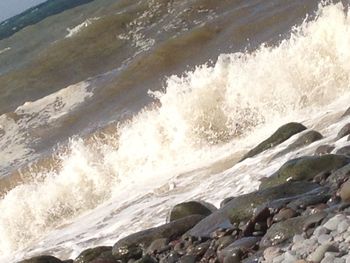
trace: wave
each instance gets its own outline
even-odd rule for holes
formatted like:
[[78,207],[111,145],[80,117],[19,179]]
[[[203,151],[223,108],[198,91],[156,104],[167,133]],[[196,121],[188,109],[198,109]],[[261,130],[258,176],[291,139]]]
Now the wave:
[[24,247],[54,228],[84,212],[94,208],[114,196],[123,187],[132,185],[142,187],[146,184],[156,185],[191,167],[205,165],[217,155],[219,147],[228,143],[238,146],[248,145],[252,142],[245,139],[259,127],[269,125],[277,119],[285,120],[297,116],[318,112],[325,106],[345,96],[349,96],[350,74],[350,23],[349,14],[342,4],[338,3],[319,7],[316,17],[312,20],[305,19],[301,26],[293,28],[290,37],[273,46],[262,45],[256,51],[220,55],[216,63],[208,63],[181,75],[168,78],[163,90],[150,93],[158,102],[146,108],[130,120],[118,125],[110,132],[105,134],[104,139],[96,138],[87,142],[80,138],[70,140],[68,150],[58,155],[61,159],[59,169],[43,174],[33,175],[33,178],[44,178],[39,181],[20,185],[8,192],[0,201],[0,251],[5,254]]

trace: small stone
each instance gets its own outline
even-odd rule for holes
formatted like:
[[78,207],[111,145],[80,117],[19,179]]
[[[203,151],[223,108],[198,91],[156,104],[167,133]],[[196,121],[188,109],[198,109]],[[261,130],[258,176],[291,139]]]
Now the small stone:
[[318,243],[322,245],[323,244],[329,243],[332,239],[332,236],[327,234],[321,234],[318,238]]
[[299,243],[305,241],[305,238],[301,235],[298,234],[294,236],[293,239],[293,243]]
[[291,252],[293,251],[287,251],[284,255],[284,262],[287,263],[294,263],[297,259],[294,253]]
[[169,240],[166,238],[160,238],[162,239],[157,239],[152,242],[151,245],[147,248],[146,253],[151,254],[155,253],[153,252],[157,252],[159,253],[164,251],[168,246]]
[[295,210],[290,208],[283,208],[273,217],[273,221],[276,222],[284,221],[285,220],[296,216],[297,214]]
[[350,255],[347,255],[345,261],[346,263],[350,263]]
[[340,196],[343,202],[349,202],[350,200],[350,180],[346,181],[342,186],[340,192]]
[[337,229],[338,233],[343,233],[348,229],[349,225],[347,221],[343,221],[338,225]]
[[324,224],[324,227],[328,229],[329,230],[333,231],[336,230],[341,221],[345,219],[345,216],[340,214],[339,214],[335,216],[329,220]]
[[314,236],[318,238],[320,235],[324,234],[328,234],[329,232],[329,230],[323,226],[318,226],[315,230],[313,234],[314,234]]
[[324,258],[326,252],[330,250],[332,250],[332,245],[331,243],[327,243],[327,244],[320,245],[312,254],[311,253],[307,259],[307,260],[318,263],[319,262]]
[[180,263],[195,263],[196,261],[196,257],[193,255],[186,255],[182,257],[181,258],[179,262]]
[[284,261],[284,254],[281,255],[276,257],[275,257],[272,262],[275,263],[280,263]]
[[334,263],[335,258],[332,256],[326,256],[328,257],[324,257],[321,262],[322,263]]
[[280,248],[276,247],[269,247],[264,250],[263,255],[266,261],[271,262],[274,258],[279,256],[281,253],[281,252]]

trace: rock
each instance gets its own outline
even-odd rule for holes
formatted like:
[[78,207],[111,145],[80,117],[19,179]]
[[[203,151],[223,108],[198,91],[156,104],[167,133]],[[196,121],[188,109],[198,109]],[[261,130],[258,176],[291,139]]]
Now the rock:
[[263,253],[264,257],[264,259],[268,262],[272,262],[273,259],[278,256],[282,253],[281,249],[277,247],[269,247],[265,249]]
[[196,257],[193,255],[186,255],[182,257],[181,258],[179,261],[179,263],[195,263],[196,261]]
[[300,136],[296,141],[291,144],[285,149],[276,154],[273,158],[277,158],[282,156],[288,153],[300,148],[308,145],[323,138],[323,137],[319,132],[312,130],[310,130]]
[[146,253],[151,254],[153,254],[154,252],[158,253],[156,252],[160,253],[165,250],[170,246],[168,246],[169,242],[169,239],[165,238],[160,238],[162,239],[157,239],[153,241],[149,247],[147,248]]
[[311,180],[317,175],[322,172],[334,170],[338,169],[350,163],[350,159],[342,155],[338,155],[328,154],[329,155],[317,156],[306,156],[294,159],[287,162],[275,173],[271,176],[265,180],[261,182],[260,189],[265,189],[265,188],[274,186],[290,181],[304,181]]
[[311,225],[319,222],[328,215],[326,212],[320,212],[320,213],[309,215],[301,216],[293,218],[288,219],[284,221],[274,224],[270,227],[260,243],[260,247],[265,247],[274,246],[283,242],[288,239],[292,238],[296,234],[300,234]]
[[227,197],[229,198],[225,198],[220,204],[220,208],[224,207],[227,203],[234,199],[234,197]]
[[200,215],[195,215],[187,217],[153,228],[152,228],[135,233],[120,240],[113,246],[112,252],[113,256],[117,259],[124,260],[132,258],[139,259],[142,255],[142,250],[151,245],[154,240],[164,238],[170,239],[170,240],[180,236],[184,233],[190,229],[200,221],[204,217]]
[[314,231],[313,235],[318,238],[320,236],[324,234],[328,234],[329,232],[329,230],[323,226],[318,226]]
[[342,129],[338,132],[337,136],[337,139],[344,138],[342,137],[346,136],[350,134],[350,123],[347,124],[341,128]]
[[324,257],[326,252],[329,251],[333,251],[335,250],[334,246],[330,243],[325,243],[327,244],[320,245],[312,254],[311,253],[307,259],[309,261],[314,262],[316,263],[321,262]]
[[55,257],[47,255],[41,255],[43,256],[39,256],[28,259],[18,262],[19,263],[62,263],[62,261]]
[[232,262],[232,260],[235,260],[234,262],[239,262],[241,261],[236,261],[242,258],[241,257],[244,251],[250,250],[252,248],[257,245],[257,243],[262,239],[259,237],[244,237],[234,242],[230,245],[223,249],[219,251],[218,252],[218,257],[220,261],[221,262],[222,262],[226,259],[230,259],[231,261],[229,262]]
[[303,125],[299,123],[292,122],[284,125],[280,127],[277,131],[267,139],[251,150],[246,154],[244,156],[241,160],[242,161],[246,159],[254,156],[281,143],[285,141],[294,135],[306,129],[307,128]]
[[333,145],[322,145],[318,147],[315,151],[315,155],[322,155],[331,153],[335,148]]
[[[74,260],[74,263],[89,263],[93,260],[98,258],[101,254],[108,252],[109,252],[111,258],[112,258],[111,251],[112,251],[112,247],[108,246],[101,246],[99,247],[98,247],[87,249],[80,253],[78,257]],[[107,257],[107,254],[105,254],[105,257]]]
[[135,263],[157,263],[158,261],[154,258],[149,255],[146,255],[144,256],[140,259],[136,260]]
[[350,178],[350,164],[349,164],[331,173],[326,179],[327,185],[331,186],[334,189],[338,189],[339,186],[344,182]]
[[192,215],[201,215],[206,216],[210,215],[213,211],[217,210],[214,206],[203,202],[191,201],[190,202],[186,202],[175,205],[172,209],[170,213],[169,217],[167,221],[169,222],[183,218]]
[[276,222],[283,221],[290,218],[297,216],[297,214],[295,210],[290,208],[283,208],[273,217],[273,221]]
[[330,243],[331,240],[332,242],[333,237],[331,235],[325,234],[321,234],[318,238],[318,243],[322,245],[325,244]]
[[224,225],[228,227],[230,223],[238,223],[242,221],[248,221],[254,214],[255,208],[276,199],[285,198],[299,195],[306,192],[319,188],[319,185],[307,182],[293,182],[266,189],[256,191],[251,193],[236,197],[224,206],[207,217],[197,224],[185,234],[192,236],[201,237],[210,237],[210,234]]
[[346,155],[346,156],[350,157],[350,146],[345,146],[341,148],[336,151],[336,154],[342,155]]
[[328,220],[323,226],[327,229],[331,231],[337,230],[338,225],[344,220],[346,220],[346,218],[345,216],[341,214],[337,214],[337,215]]

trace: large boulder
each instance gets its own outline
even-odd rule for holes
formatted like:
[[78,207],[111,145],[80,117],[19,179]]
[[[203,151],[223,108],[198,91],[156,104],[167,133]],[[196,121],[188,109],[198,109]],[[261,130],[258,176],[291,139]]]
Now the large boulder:
[[285,149],[276,154],[274,157],[275,158],[282,156],[288,153],[310,144],[323,138],[323,137],[319,132],[312,130],[311,130],[304,133],[296,140],[296,141],[291,144]]
[[41,255],[43,256],[39,256],[24,260],[19,262],[20,263],[61,263],[63,262],[59,259],[55,257],[47,255]]
[[114,257],[118,260],[122,260],[126,261],[130,259],[139,259],[142,255],[146,248],[150,246],[153,241],[158,239],[165,238],[171,240],[179,237],[195,225],[205,217],[201,215],[193,215],[156,227],[145,230],[135,233],[120,240],[113,246],[112,253]]
[[267,139],[251,150],[246,154],[244,156],[241,160],[242,161],[246,159],[254,156],[281,143],[285,141],[294,135],[301,132],[305,130],[306,128],[305,126],[299,123],[293,122],[292,122],[282,126],[272,135]]
[[340,168],[350,163],[350,159],[344,156],[340,155],[328,154],[329,155],[315,156],[306,156],[294,159],[287,162],[274,174],[261,182],[260,189],[263,189],[281,184],[282,184],[288,181],[304,181],[311,180],[317,175],[322,172],[329,172]]
[[186,233],[188,235],[198,237],[209,237],[211,233],[220,228],[228,228],[232,226],[231,223],[236,223],[249,220],[254,214],[255,208],[271,201],[278,199],[291,197],[303,194],[320,187],[318,184],[306,182],[292,182],[270,188],[256,191],[251,193],[236,197],[218,210],[205,218]]
[[87,249],[80,253],[78,257],[74,260],[74,263],[92,263],[90,262],[94,260],[97,259],[103,260],[101,259],[107,260],[108,258],[111,262],[113,260],[112,251],[112,247],[108,246],[98,246],[100,247],[91,248]]
[[190,202],[185,202],[175,205],[172,209],[169,215],[168,222],[174,221],[191,215],[200,215],[207,216],[211,214],[212,212],[216,210],[216,208],[212,205],[204,202],[192,201],[188,201]]

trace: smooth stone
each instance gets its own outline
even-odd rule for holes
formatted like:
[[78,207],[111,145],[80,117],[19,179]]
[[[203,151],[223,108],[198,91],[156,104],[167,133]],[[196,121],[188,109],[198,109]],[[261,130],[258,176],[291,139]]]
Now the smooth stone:
[[323,244],[330,243],[331,240],[332,242],[333,237],[331,235],[325,234],[321,234],[318,238],[318,243],[322,245]]
[[219,258],[223,258],[231,256],[236,255],[237,251],[242,250],[247,250],[255,246],[261,239],[260,237],[244,237],[240,239],[239,239],[220,251],[218,253]]
[[195,263],[196,261],[196,257],[193,255],[186,255],[182,257],[181,257],[179,261],[179,263]]
[[347,124],[341,128],[341,130],[339,131],[337,135],[337,139],[339,139],[350,134],[350,123]]
[[306,156],[290,160],[283,164],[281,168],[271,176],[265,180],[261,182],[259,189],[263,189],[281,184],[290,181],[306,181],[311,180],[317,175],[322,172],[334,170],[338,169],[350,163],[350,159],[342,155],[327,154],[329,155],[315,156]]
[[350,200],[350,180],[348,180],[341,186],[340,193],[339,193],[341,198],[343,202],[349,202]]
[[262,190],[259,190],[254,192],[236,197],[225,206],[214,212],[197,224],[185,234],[188,235],[198,237],[210,237],[211,233],[225,225],[229,226],[230,223],[238,223],[242,221],[246,221],[252,218],[254,214],[255,208],[259,206],[277,199],[290,197],[299,195],[319,188],[318,184],[307,182],[293,182]]
[[329,230],[333,231],[336,230],[341,221],[346,220],[346,217],[343,215],[339,214],[335,216],[328,220],[324,225],[324,227],[328,229]]
[[[110,256],[112,257],[111,253],[112,249],[112,247],[110,246],[101,246],[97,247],[91,248],[85,250],[78,255],[78,256],[74,261],[74,263],[90,263],[90,261],[91,261],[98,258],[100,255],[106,252],[110,252]],[[107,257],[107,256],[108,255],[104,256]]]
[[312,130],[310,130],[300,135],[298,139],[294,142],[291,144],[287,146],[287,148],[274,155],[273,158],[277,158],[282,156],[288,153],[300,148],[308,145],[323,138],[322,134],[319,133],[319,132]]
[[345,221],[343,221],[339,224],[337,228],[337,232],[340,233],[340,234],[345,232],[345,230],[346,232],[349,226],[349,223],[348,222],[344,220]]
[[167,238],[160,238],[162,239],[157,239],[152,242],[148,248],[147,247],[146,253],[150,254],[157,253],[161,252],[168,247],[169,239]]
[[273,224],[268,230],[263,238],[260,243],[260,247],[267,247],[276,245],[281,243],[288,239],[292,238],[296,234],[300,234],[310,225],[315,224],[319,222],[328,215],[326,212],[319,212],[319,213],[291,218],[281,222]]
[[350,115],[350,106],[344,113],[342,116],[343,117]]
[[234,199],[234,197],[228,197],[224,199],[220,204],[220,208],[224,207],[227,203]]
[[221,237],[215,242],[218,248],[218,249],[222,249],[233,243],[235,240],[236,239],[232,236],[225,236]]
[[149,246],[154,240],[164,238],[172,239],[180,236],[190,229],[200,221],[204,217],[200,215],[195,215],[186,217],[163,225],[145,230],[135,233],[120,240],[114,245],[112,250],[113,256],[117,259],[123,260],[131,258],[135,256],[139,257],[142,250]]
[[248,158],[250,158],[264,151],[282,143],[294,135],[301,132],[302,131],[307,130],[305,126],[299,123],[292,122],[282,126],[278,129],[268,138],[257,146],[255,147],[246,154],[244,156],[240,161],[242,161]]
[[136,260],[135,263],[157,263],[158,261],[154,258],[149,255],[146,255],[144,256],[140,259]]
[[290,208],[283,208],[273,217],[273,221],[276,222],[282,221],[296,216],[297,215],[296,211]]
[[331,243],[328,243],[321,245],[311,254],[309,255],[310,256],[306,259],[312,262],[318,263],[319,262],[324,258],[325,254],[332,246],[332,244]]
[[329,232],[329,230],[323,226],[318,226],[314,231],[313,235],[318,238],[320,236],[324,234],[328,234]]
[[185,202],[175,205],[170,212],[167,222],[175,221],[176,220],[192,215],[201,215],[206,216],[210,215],[213,211],[217,210],[214,206],[208,203],[195,201],[188,201],[190,202]]
[[39,256],[28,259],[21,261],[17,263],[61,263],[63,262],[59,259],[55,257],[47,255],[41,255],[43,256]]
[[335,259],[335,257],[333,256],[326,256],[328,257],[324,257],[321,261],[321,263],[334,263]]
[[297,259],[296,255],[294,253],[293,255],[291,251],[286,251],[288,252],[284,253],[284,262],[287,263],[295,263],[295,262]]
[[322,155],[331,153],[335,148],[333,145],[322,145],[318,147],[317,148],[315,151],[315,155]]
[[265,249],[263,253],[264,258],[266,261],[271,262],[273,259],[274,258],[282,254],[280,253],[282,252],[280,248],[276,247],[269,247]]

